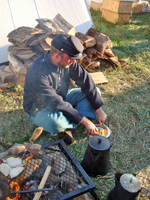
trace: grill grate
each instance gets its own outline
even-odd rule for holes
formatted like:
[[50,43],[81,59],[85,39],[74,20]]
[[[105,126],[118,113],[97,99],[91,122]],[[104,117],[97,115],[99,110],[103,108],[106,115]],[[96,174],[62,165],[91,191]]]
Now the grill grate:
[[[43,190],[40,200],[56,200],[71,199],[87,192],[95,188],[95,186],[89,177],[76,159],[72,154],[63,140],[59,140],[52,143],[42,146],[42,150],[37,154],[32,156],[34,157],[28,161],[25,166],[25,169],[20,176],[19,176],[13,181],[17,182],[20,186],[22,190],[29,189],[27,190],[37,189],[40,182],[48,165],[52,166],[51,167],[51,171],[49,175],[44,188],[48,188],[48,191]],[[20,199],[23,199],[28,196],[28,199],[33,199],[35,192],[31,192],[29,193],[22,193]],[[25,159],[30,157],[33,154],[27,153],[25,155]]]

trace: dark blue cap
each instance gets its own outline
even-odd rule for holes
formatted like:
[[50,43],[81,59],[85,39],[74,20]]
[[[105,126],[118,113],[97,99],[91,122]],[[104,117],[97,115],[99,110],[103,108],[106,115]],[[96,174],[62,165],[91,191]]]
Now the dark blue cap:
[[66,53],[71,59],[78,59],[82,57],[83,47],[83,46],[80,41],[76,36],[65,34],[67,33],[62,33],[58,34],[58,35],[53,38],[55,39],[53,39],[51,44],[57,49],[62,52]]

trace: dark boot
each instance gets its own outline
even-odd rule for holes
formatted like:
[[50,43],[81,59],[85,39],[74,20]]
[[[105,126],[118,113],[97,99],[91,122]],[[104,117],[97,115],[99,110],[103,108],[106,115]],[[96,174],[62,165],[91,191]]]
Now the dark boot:
[[71,144],[75,141],[74,140],[72,133],[74,132],[74,129],[66,129],[65,131],[57,134],[61,140],[62,139],[63,139],[65,143],[70,145]]

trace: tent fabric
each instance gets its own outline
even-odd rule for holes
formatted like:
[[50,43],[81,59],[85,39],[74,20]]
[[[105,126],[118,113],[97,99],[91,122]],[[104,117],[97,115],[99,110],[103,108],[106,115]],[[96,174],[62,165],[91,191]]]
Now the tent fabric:
[[38,18],[44,18],[53,19],[59,12],[63,18],[75,27],[76,32],[79,32],[86,33],[88,29],[92,26],[94,26],[90,12],[86,3],[87,0],[33,0],[0,0],[0,55],[0,63],[7,62],[8,60],[8,53],[7,48],[12,44],[8,42],[7,34],[16,28],[23,26],[35,27],[38,24],[36,20]]

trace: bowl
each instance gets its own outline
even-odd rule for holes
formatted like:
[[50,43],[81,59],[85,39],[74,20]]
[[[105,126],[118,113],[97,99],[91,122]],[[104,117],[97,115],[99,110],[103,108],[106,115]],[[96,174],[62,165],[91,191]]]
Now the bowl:
[[102,136],[103,136],[107,138],[111,135],[111,131],[108,126],[104,124],[100,125],[101,124],[95,124],[95,125],[98,129],[98,131],[94,133]]

